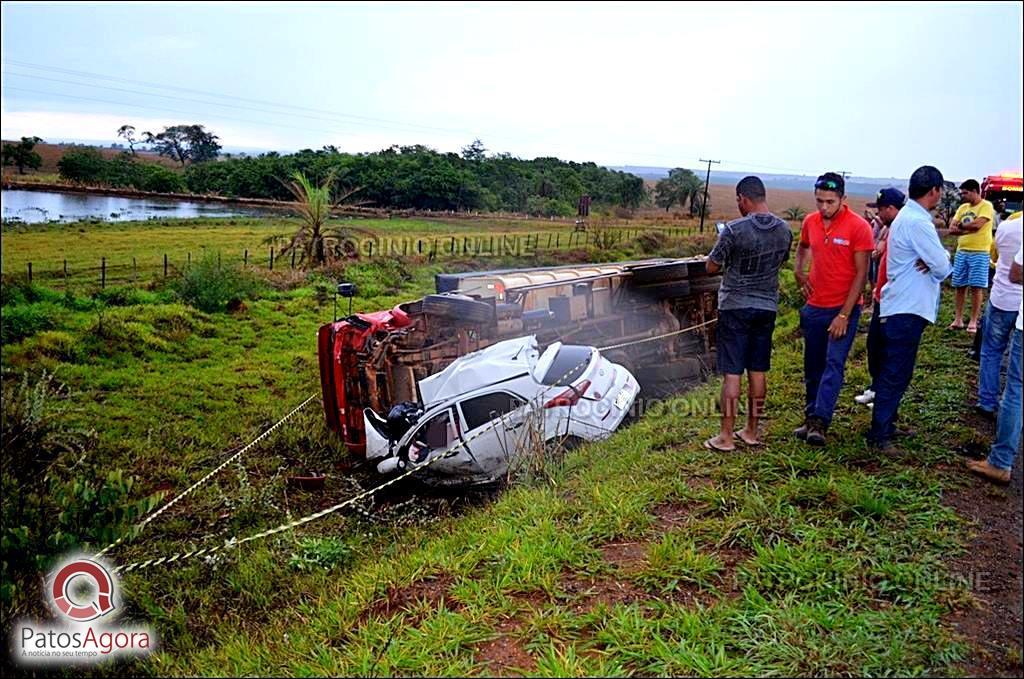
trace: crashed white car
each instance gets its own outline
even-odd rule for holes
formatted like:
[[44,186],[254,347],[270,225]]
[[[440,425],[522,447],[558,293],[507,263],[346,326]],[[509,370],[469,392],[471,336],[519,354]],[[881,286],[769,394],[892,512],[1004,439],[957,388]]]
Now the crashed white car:
[[517,452],[523,449],[530,431],[540,432],[545,441],[561,435],[592,441],[607,437],[621,424],[639,393],[638,381],[625,367],[608,361],[594,347],[553,343],[541,355],[535,335],[503,341],[457,359],[444,370],[418,382],[422,403],[407,402],[394,406],[386,419],[369,408],[364,410],[367,460],[376,465],[378,472],[388,474],[432,462],[417,477],[426,484],[438,486],[478,485],[499,481],[506,473]]

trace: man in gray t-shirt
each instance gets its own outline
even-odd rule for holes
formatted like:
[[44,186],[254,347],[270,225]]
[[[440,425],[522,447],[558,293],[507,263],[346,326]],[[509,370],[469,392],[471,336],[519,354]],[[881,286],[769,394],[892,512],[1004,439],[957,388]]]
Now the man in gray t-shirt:
[[[769,369],[773,333],[778,304],[778,279],[780,268],[788,258],[793,236],[789,224],[768,211],[764,185],[758,177],[749,176],[740,181],[736,186],[737,204],[742,217],[725,225],[714,248],[708,256],[707,268],[709,273],[724,272],[719,292],[719,311],[717,333],[717,366],[723,377],[721,404],[721,433],[705,442],[705,448],[729,452],[735,448],[735,439],[750,446],[760,445],[758,422],[766,395],[766,374]],[[748,376],[748,413],[745,429],[733,432],[740,393],[741,378],[745,371]]]

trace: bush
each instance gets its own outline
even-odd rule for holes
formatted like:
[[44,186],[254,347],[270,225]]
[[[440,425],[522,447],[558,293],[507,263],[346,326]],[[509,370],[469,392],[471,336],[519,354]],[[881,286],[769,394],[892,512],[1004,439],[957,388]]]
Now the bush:
[[216,256],[211,253],[204,256],[184,273],[177,286],[177,292],[186,303],[202,311],[209,313],[225,311],[229,302],[253,297],[257,291],[257,285],[255,280],[237,267],[220,265]]
[[124,354],[140,356],[151,350],[162,351],[167,349],[166,342],[154,334],[152,327],[136,319],[132,308],[109,310],[100,308],[96,318],[85,330],[82,342],[84,350],[90,355],[109,357]]
[[133,183],[138,190],[168,193],[182,193],[187,190],[182,176],[170,169],[159,165],[140,165]]
[[97,149],[88,147],[67,151],[58,162],[58,168],[61,178],[71,181],[86,183],[96,183],[106,181],[107,171],[107,162]]
[[532,215],[548,217],[568,217],[572,216],[576,213],[576,209],[566,201],[553,198],[547,198],[536,196],[528,198],[526,211]]
[[53,328],[55,324],[55,306],[48,303],[37,303],[35,304],[13,304],[4,306],[0,312],[0,343],[7,344],[18,342],[41,331]]
[[78,546],[105,544],[115,539],[157,504],[158,495],[131,500],[136,479],[117,469],[100,476],[88,468],[88,460],[96,457],[86,455],[94,440],[94,432],[67,427],[61,402],[67,390],[45,371],[39,378],[8,373],[3,375],[2,426],[4,432],[0,470],[0,513],[2,520],[0,546],[3,562],[3,576],[0,593],[6,615],[17,606],[38,607],[43,599],[31,591],[41,583],[38,573],[50,567],[57,556]]

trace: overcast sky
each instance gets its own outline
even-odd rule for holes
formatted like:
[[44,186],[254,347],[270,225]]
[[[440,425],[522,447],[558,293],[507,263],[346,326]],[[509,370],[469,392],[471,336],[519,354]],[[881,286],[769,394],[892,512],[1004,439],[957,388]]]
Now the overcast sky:
[[199,122],[216,132],[225,146],[288,150],[333,144],[345,151],[375,151],[393,144],[421,143],[443,150],[457,150],[479,136],[487,148],[529,158],[544,155],[611,165],[696,166],[698,158],[723,159],[722,168],[807,173],[847,169],[860,176],[905,177],[919,164],[935,164],[951,179],[985,175],[1022,166],[1022,5],[1018,3],[806,3],[775,5],[734,3],[511,5],[475,4],[193,4],[2,3],[2,136],[6,139],[33,134],[48,139],[111,139],[121,123],[152,130],[171,124]]

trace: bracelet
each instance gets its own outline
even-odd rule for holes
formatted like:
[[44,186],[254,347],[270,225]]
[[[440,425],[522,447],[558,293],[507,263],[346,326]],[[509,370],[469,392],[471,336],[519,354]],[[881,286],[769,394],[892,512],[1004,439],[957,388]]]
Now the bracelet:
[[840,313],[839,312],[838,317],[844,320],[848,320],[848,315],[846,314]]

